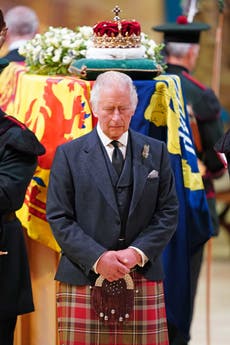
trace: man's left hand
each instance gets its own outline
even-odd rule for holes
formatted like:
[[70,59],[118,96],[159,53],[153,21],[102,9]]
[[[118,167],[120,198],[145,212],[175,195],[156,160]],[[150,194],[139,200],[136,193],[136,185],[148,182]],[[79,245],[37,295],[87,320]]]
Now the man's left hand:
[[128,248],[126,249],[117,251],[118,259],[121,263],[125,264],[129,269],[131,269],[137,265],[140,265],[142,261],[141,255],[134,249],[132,248]]

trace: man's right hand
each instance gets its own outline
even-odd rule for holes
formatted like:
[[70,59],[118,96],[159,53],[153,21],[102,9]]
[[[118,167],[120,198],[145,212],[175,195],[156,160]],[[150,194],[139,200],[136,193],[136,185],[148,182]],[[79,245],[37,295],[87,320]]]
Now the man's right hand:
[[131,271],[130,270],[126,265],[127,264],[123,263],[119,260],[119,256],[116,251],[106,251],[100,258],[97,264],[96,271],[100,274],[106,279],[111,282],[122,278],[127,274]]

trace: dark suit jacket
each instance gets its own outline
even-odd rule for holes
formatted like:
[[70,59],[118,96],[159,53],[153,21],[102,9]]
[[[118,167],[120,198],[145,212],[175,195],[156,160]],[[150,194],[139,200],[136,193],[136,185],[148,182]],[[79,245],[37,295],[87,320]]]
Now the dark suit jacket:
[[[120,219],[114,191],[100,144],[100,140],[95,129],[90,133],[57,148],[51,171],[47,199],[47,217],[57,241],[62,249],[62,253],[56,277],[57,280],[76,285],[84,285],[92,282],[93,276],[92,266],[103,252],[116,248],[120,230]],[[130,134],[133,159],[133,193],[126,228],[126,240],[127,246],[132,245],[142,250],[147,256],[149,260],[145,267],[138,270],[149,280],[159,280],[163,278],[162,266],[160,258],[162,251],[172,236],[177,226],[178,204],[174,184],[174,178],[171,170],[168,153],[164,143],[130,130]],[[149,154],[147,158],[142,157],[144,145],[149,145]],[[154,170],[152,176],[147,176]]]

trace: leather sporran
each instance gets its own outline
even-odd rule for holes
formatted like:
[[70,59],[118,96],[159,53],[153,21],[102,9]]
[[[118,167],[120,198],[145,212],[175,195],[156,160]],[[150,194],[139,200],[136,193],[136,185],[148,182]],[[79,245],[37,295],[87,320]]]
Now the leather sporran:
[[132,277],[128,274],[126,274],[125,277],[116,281],[110,282],[101,276],[98,277],[95,284],[92,288],[91,295],[91,300],[92,306],[100,320],[110,323],[121,323],[132,319],[133,310],[134,304],[134,285]]

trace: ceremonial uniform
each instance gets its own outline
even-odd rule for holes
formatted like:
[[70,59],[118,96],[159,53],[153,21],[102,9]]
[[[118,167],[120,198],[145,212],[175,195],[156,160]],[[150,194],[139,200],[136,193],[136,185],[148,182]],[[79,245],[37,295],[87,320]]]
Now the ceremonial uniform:
[[5,328],[9,320],[14,320],[12,323],[13,329],[16,322],[17,315],[32,312],[34,308],[32,294],[29,268],[22,226],[15,213],[23,204],[27,187],[33,175],[37,165],[37,156],[43,154],[45,151],[43,147],[39,142],[34,134],[21,123],[15,119],[6,115],[3,111],[0,110],[0,250],[9,254],[0,256],[0,275],[1,279],[0,290],[0,344],[12,344],[5,335]]
[[[0,108],[0,277],[1,281],[0,288],[0,344],[9,345],[13,345],[14,339],[14,332],[18,315],[30,312],[34,310],[29,267],[22,225],[17,217],[15,212],[20,209],[24,201],[27,188],[37,166],[37,156],[45,153],[45,149],[36,138],[35,134],[28,129],[25,125],[14,118],[6,115]],[[2,11],[0,9],[0,49],[5,40],[7,30]],[[0,73],[8,64],[7,59],[0,59]]]
[[[214,148],[215,142],[223,135],[223,126],[220,116],[221,106],[213,90],[205,86],[192,77],[191,74],[197,60],[199,52],[199,41],[201,31],[210,29],[210,26],[204,23],[195,23],[188,22],[186,16],[179,16],[176,23],[168,23],[156,26],[152,29],[156,31],[164,33],[165,53],[167,66],[166,73],[179,76],[181,81],[181,85],[185,103],[190,120],[192,134],[197,156],[199,169],[202,176],[211,218],[212,229],[208,228],[203,230],[208,233],[212,232],[212,236],[218,234],[219,223],[216,209],[215,194],[213,183],[213,178],[219,177],[224,173],[225,169],[223,162],[219,158]],[[188,247],[190,259],[190,299],[186,302],[190,304],[188,330],[191,324],[193,313],[194,303],[203,256],[204,242],[202,238],[195,248],[191,247],[194,235],[191,228],[184,231],[190,231],[190,243],[188,243]],[[168,316],[168,320],[170,345],[186,345],[190,337],[190,333],[186,335],[184,331]]]
[[181,80],[181,85],[185,96],[185,100],[188,106],[188,110],[192,109],[192,112],[188,112],[191,119],[191,126],[193,133],[194,142],[198,158],[202,161],[206,168],[206,172],[203,176],[203,180],[213,225],[214,231],[214,235],[217,235],[219,226],[218,216],[216,211],[215,198],[215,193],[213,179],[221,176],[225,170],[223,162],[219,158],[214,149],[214,146],[217,141],[223,134],[223,126],[220,115],[221,110],[221,106],[219,101],[212,89],[208,88],[192,77],[186,68],[178,65],[168,64],[166,72],[170,74],[175,74],[179,76]]

